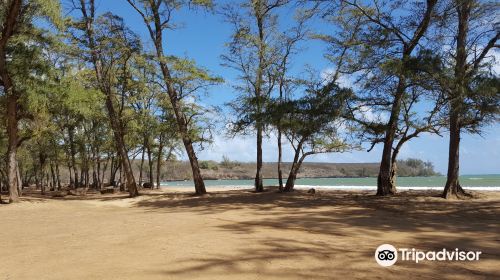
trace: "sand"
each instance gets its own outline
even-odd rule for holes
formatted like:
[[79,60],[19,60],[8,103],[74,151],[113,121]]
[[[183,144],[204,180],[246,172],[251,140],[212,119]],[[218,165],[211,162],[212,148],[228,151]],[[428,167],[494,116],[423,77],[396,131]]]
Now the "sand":
[[[243,190],[215,192],[203,197],[193,197],[183,189],[172,189],[164,192],[154,191],[133,199],[123,195],[90,195],[86,198],[70,197],[55,199],[24,197],[21,203],[10,205],[0,205],[0,280],[9,279],[500,279],[500,192],[474,193],[480,198],[464,201],[445,201],[428,192],[404,192],[392,198],[380,198],[363,191],[320,191],[314,196],[301,191],[285,194],[270,191],[258,194]],[[422,250],[460,249],[482,251],[481,260],[474,262],[399,262],[390,267],[381,267],[374,260],[374,249],[383,243]]]

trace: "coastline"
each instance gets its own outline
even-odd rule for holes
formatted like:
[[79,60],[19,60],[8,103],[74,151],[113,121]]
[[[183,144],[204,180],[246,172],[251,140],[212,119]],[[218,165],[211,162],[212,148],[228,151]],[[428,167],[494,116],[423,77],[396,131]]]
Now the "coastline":
[[[377,186],[327,186],[305,185],[296,185],[295,187],[296,189],[307,190],[313,188],[319,190],[336,191],[340,190],[345,191],[355,190],[368,191],[376,191]],[[222,191],[231,190],[254,189],[247,185],[227,185],[225,186],[208,186],[206,187],[208,191]],[[398,190],[407,191],[426,191],[430,190],[437,191],[442,191],[444,187],[397,187]],[[464,187],[465,190],[472,191],[479,191],[498,192],[500,191],[500,187],[494,186],[489,187]],[[171,186],[162,184],[160,188],[167,190],[174,190],[183,191],[189,188],[193,188],[195,187],[190,185],[182,186]]]

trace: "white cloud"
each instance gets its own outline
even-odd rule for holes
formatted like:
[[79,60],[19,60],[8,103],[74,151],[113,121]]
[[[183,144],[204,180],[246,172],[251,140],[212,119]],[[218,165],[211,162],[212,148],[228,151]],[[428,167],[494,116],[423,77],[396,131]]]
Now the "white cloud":
[[[356,88],[356,85],[354,84],[354,80],[347,76],[340,73],[337,79],[337,83],[340,87],[351,88]],[[324,68],[320,73],[320,77],[323,82],[323,84],[325,84],[333,80],[335,73],[336,69],[334,68]]]
[[493,51],[492,52],[492,57],[493,65],[492,69],[495,74],[500,75],[500,52],[495,50]]

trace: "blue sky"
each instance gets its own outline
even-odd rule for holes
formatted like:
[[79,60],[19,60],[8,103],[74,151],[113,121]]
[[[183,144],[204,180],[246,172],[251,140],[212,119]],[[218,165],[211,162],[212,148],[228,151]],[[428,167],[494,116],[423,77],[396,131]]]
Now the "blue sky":
[[[236,81],[236,73],[222,66],[220,57],[226,50],[224,45],[229,39],[231,32],[231,26],[224,22],[222,16],[202,11],[191,12],[179,11],[173,15],[173,21],[182,26],[166,34],[165,51],[169,54],[192,58],[201,66],[207,69],[213,74],[223,77],[227,82],[223,85],[211,88],[204,102],[211,105],[221,105],[235,98],[236,94],[230,85]],[[463,135],[461,149],[461,159],[460,164],[461,174],[485,174],[500,173],[500,125],[498,124],[485,128],[483,136],[471,135]],[[227,139],[221,131],[216,134],[212,146],[200,151],[198,157],[203,160],[221,160],[224,154],[233,160],[246,161],[255,161],[255,137],[237,137],[233,139]],[[400,154],[400,158],[415,157],[432,161],[439,172],[445,174],[447,168],[448,138],[434,135],[424,135],[405,145]],[[138,17],[133,9],[129,7],[125,0],[100,0],[98,7],[98,13],[110,11],[123,17],[130,28],[143,37],[146,46],[150,46],[142,20]],[[301,70],[305,64],[310,65],[320,73],[331,67],[322,55],[326,47],[315,41],[304,43],[304,48],[294,61],[294,67]],[[337,154],[327,154],[311,156],[308,161],[336,162],[379,162],[381,154],[380,145],[369,153],[365,151]],[[272,136],[264,142],[263,153],[264,161],[276,161],[277,157],[276,139]],[[284,160],[289,162],[293,156],[289,146],[284,146],[285,152]],[[327,28],[319,22],[312,25],[316,29],[322,29]],[[500,74],[500,66],[496,65],[496,71]],[[284,14],[292,16],[286,10]]]

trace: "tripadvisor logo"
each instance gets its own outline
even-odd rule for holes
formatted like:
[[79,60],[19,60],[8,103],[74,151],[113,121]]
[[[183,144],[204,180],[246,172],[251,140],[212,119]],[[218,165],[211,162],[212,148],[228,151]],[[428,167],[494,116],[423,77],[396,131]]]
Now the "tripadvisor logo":
[[425,260],[428,261],[478,261],[480,257],[481,251],[463,251],[458,249],[452,250],[443,249],[439,251],[427,251],[427,252],[415,249],[401,248],[397,249],[393,246],[389,244],[383,244],[378,247],[375,252],[375,260],[380,265],[386,267],[394,265],[398,259],[398,255],[400,261],[411,261],[417,263]]

